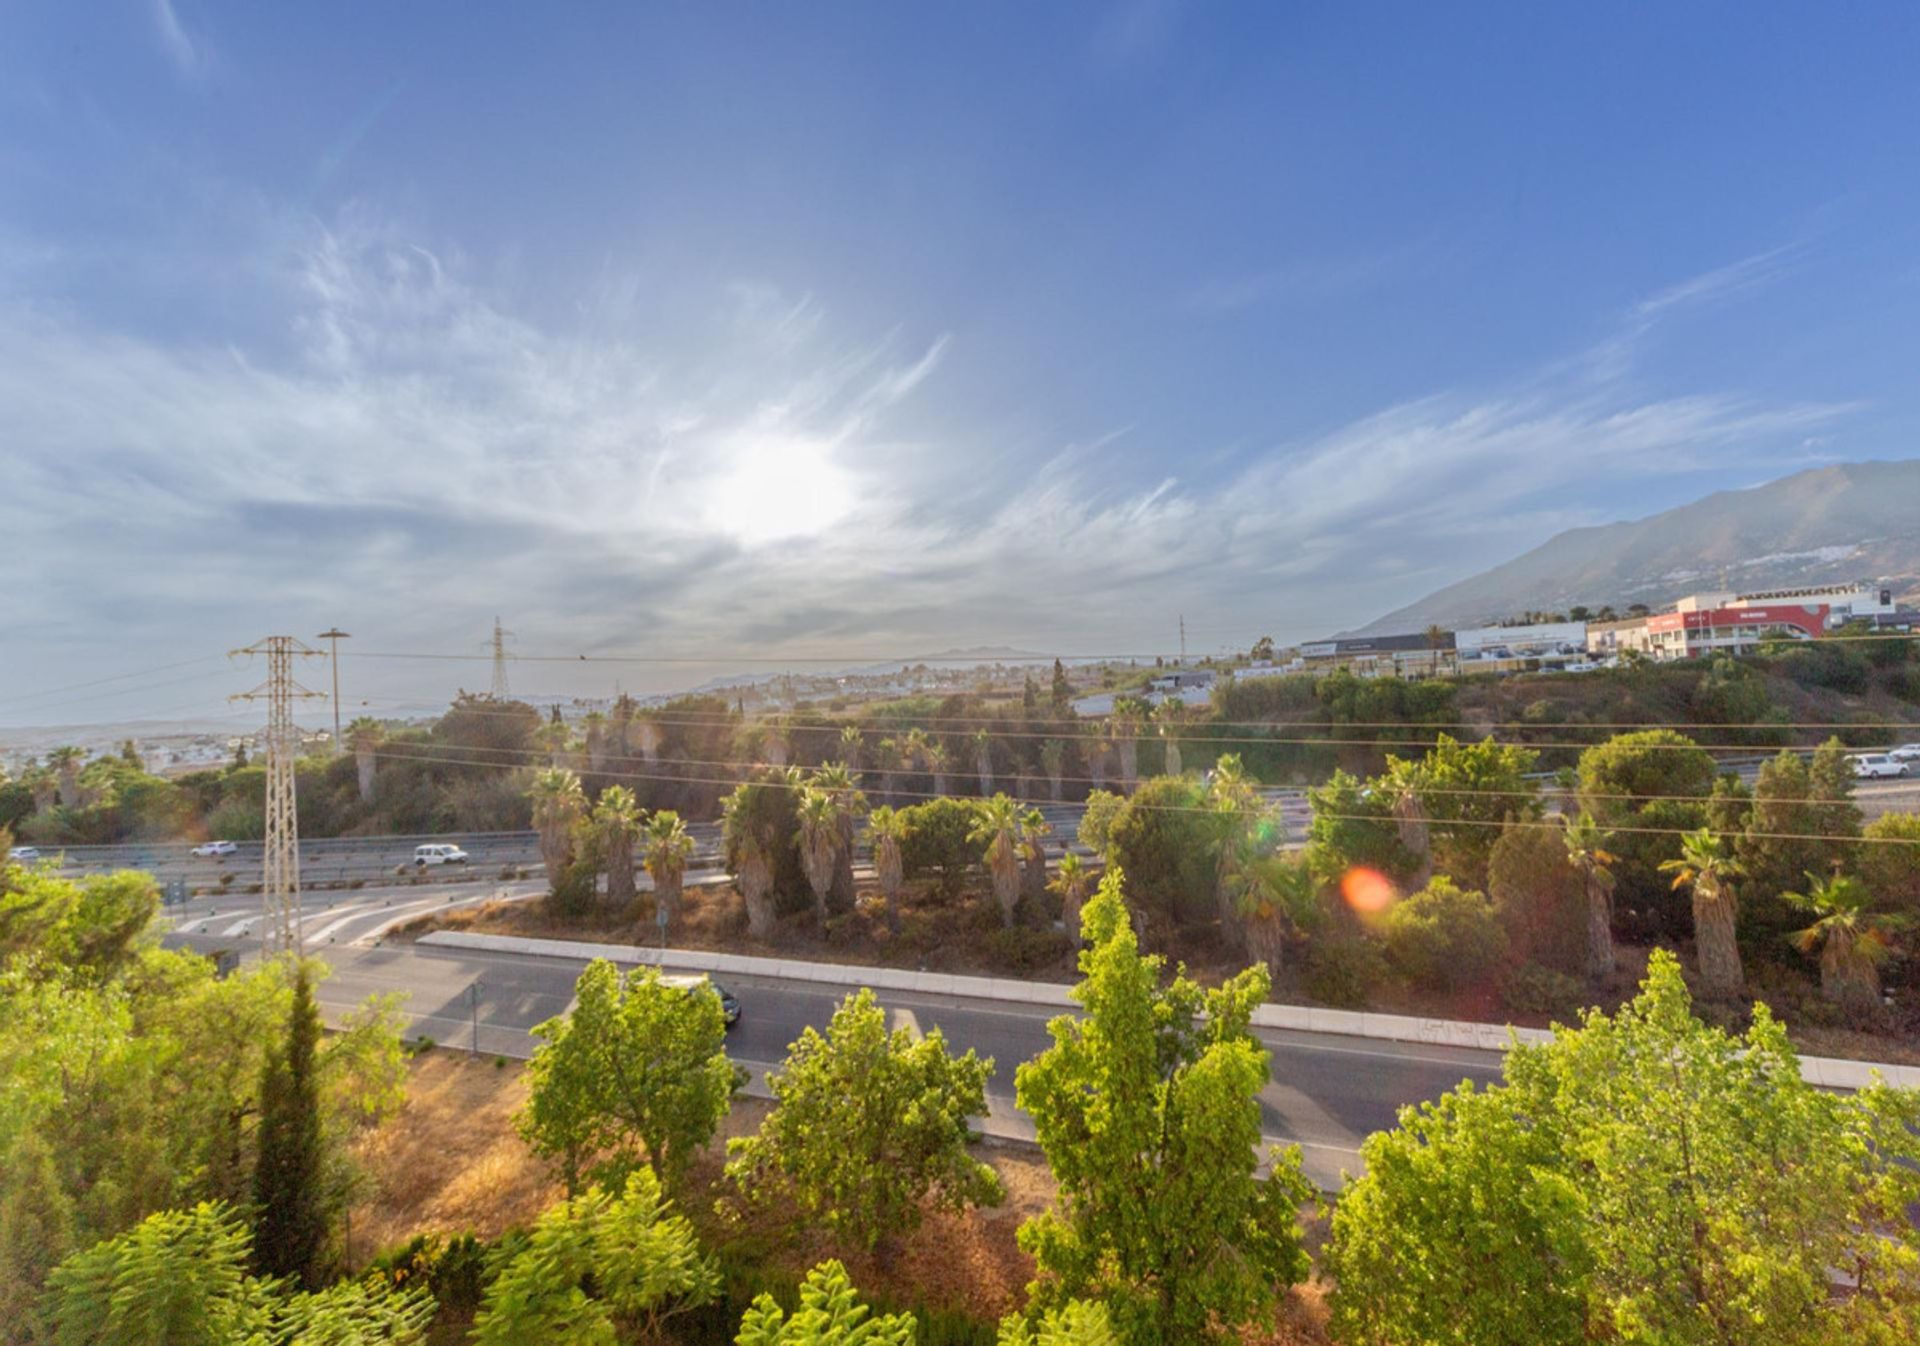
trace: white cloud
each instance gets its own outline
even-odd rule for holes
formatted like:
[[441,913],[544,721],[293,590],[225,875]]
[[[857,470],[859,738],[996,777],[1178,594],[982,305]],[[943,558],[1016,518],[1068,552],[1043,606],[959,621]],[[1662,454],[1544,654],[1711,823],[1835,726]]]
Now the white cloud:
[[205,54],[202,46],[189,34],[170,0],[152,0],[152,15],[163,51],[182,74],[189,76],[197,75],[204,68]]
[[[1227,639],[1304,636],[1347,625],[1582,520],[1591,483],[1653,482],[1680,471],[1801,454],[1851,408],[1717,394],[1653,397],[1552,370],[1501,396],[1431,396],[1388,408],[1308,443],[1281,444],[1225,479],[1127,478],[1098,438],[1039,462],[979,454],[964,424],[904,436],[899,416],[959,354],[944,336],[845,338],[825,301],[739,284],[715,306],[711,332],[591,324],[592,336],[531,322],[474,281],[468,264],[361,221],[306,236],[282,272],[285,350],[161,344],[19,304],[0,305],[0,400],[8,449],[0,531],[45,577],[0,594],[0,622],[45,651],[76,645],[74,630],[112,630],[117,640],[194,651],[331,621],[404,648],[465,648],[498,609],[528,646],[716,655],[888,647],[905,652],[1000,641],[1066,650],[1166,642],[1176,612]],[[1164,444],[1163,463],[1196,462],[1191,444]],[[48,682],[44,668],[19,671],[26,687]],[[972,489],[953,490],[958,461]]]

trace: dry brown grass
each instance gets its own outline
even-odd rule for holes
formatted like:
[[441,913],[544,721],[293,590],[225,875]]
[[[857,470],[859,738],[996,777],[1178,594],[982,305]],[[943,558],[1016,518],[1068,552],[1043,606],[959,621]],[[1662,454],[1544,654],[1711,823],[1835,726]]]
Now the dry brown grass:
[[513,1129],[512,1115],[525,1101],[526,1088],[518,1062],[497,1068],[488,1057],[475,1061],[457,1052],[433,1049],[415,1058],[410,1069],[407,1104],[400,1114],[359,1139],[354,1151],[369,1179],[368,1190],[351,1214],[355,1249],[364,1255],[419,1234],[471,1232],[486,1240],[532,1220],[563,1193]]

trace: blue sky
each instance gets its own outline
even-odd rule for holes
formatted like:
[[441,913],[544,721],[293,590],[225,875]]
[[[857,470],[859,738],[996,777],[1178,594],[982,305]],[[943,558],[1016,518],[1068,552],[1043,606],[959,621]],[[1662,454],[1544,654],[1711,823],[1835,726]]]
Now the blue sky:
[[[339,622],[362,649],[472,651],[498,611],[528,651],[635,650],[705,659],[914,652],[993,642],[1060,651],[1169,650],[1182,612],[1197,650],[1347,627],[1579,524],[1639,515],[1823,462],[1913,455],[1920,275],[1920,28],[1906,7],[1418,5],[263,5],[128,0],[8,6],[0,53],[0,520],[17,576],[1,595],[0,720],[183,710],[194,689],[129,687],[79,706],[44,689]],[[360,664],[370,696],[435,696],[458,677],[442,666]],[[532,690],[601,690],[610,673],[525,676]],[[677,665],[621,671],[628,688],[687,681]]]

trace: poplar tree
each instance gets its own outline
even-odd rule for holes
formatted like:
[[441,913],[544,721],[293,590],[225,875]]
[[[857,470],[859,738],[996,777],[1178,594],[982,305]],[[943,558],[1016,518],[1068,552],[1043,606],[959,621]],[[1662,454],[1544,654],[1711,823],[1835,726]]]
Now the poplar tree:
[[324,1139],[315,1059],[321,1026],[308,970],[303,966],[296,970],[285,1044],[269,1050],[262,1077],[261,1108],[253,1192],[255,1210],[254,1259],[260,1275],[286,1278],[310,1290],[319,1285],[329,1232],[324,1189]]

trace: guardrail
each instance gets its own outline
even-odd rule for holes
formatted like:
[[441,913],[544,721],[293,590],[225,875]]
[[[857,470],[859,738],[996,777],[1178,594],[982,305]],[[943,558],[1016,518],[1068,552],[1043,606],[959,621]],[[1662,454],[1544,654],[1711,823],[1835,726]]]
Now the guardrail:
[[[579,960],[605,959],[612,962],[801,981],[843,984],[1045,1006],[1074,1007],[1070,987],[1062,984],[935,973],[847,964],[822,964],[687,950],[438,931],[419,937],[417,945]],[[1551,1032],[1499,1024],[1431,1019],[1268,1003],[1255,1008],[1250,1019],[1258,1027],[1422,1044],[1499,1051],[1514,1042],[1539,1043],[1551,1040]],[[1804,1056],[1799,1059],[1803,1078],[1824,1088],[1863,1089],[1875,1075],[1896,1086],[1920,1089],[1920,1067]]]

